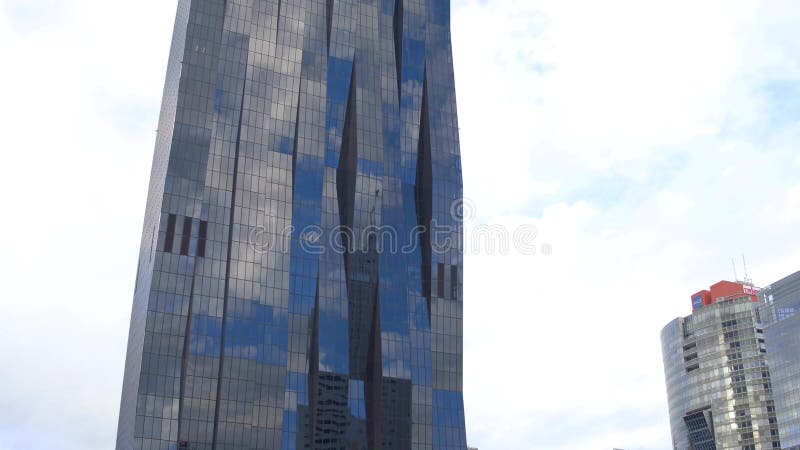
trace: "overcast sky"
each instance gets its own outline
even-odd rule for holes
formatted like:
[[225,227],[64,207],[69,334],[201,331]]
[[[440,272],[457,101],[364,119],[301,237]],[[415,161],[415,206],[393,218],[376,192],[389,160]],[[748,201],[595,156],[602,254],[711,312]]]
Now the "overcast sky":
[[[664,0],[453,0],[452,20],[465,192],[474,212],[468,226],[538,227],[537,255],[489,253],[468,245],[465,267],[465,396],[469,442],[483,450],[574,449],[667,449],[671,447],[658,332],[672,318],[690,313],[690,294],[733,276],[730,259],[746,254],[750,276],[762,286],[800,269],[800,30],[800,1]],[[55,449],[110,449],[114,445],[131,302],[153,148],[176,0],[0,0],[2,162],[0,185],[0,450]]]

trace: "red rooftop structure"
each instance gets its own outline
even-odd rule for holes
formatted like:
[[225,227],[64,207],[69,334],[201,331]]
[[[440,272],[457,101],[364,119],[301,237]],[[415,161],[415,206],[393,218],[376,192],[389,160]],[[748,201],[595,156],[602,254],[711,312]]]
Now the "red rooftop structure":
[[757,294],[759,289],[754,286],[750,283],[725,281],[723,280],[711,286],[709,290],[703,290],[691,295],[693,311],[694,310],[723,301],[749,296],[753,302],[758,302]]

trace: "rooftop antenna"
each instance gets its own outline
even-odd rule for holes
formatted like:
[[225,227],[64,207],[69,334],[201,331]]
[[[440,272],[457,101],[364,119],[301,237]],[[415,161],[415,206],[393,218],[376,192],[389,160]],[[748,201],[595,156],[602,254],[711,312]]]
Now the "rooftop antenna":
[[747,283],[752,284],[752,279],[749,277],[747,269],[746,261],[744,253],[742,255],[743,266],[744,268],[744,281]]
[[739,280],[735,265],[735,261],[734,258],[731,258],[731,260],[734,276],[734,280],[738,282]]

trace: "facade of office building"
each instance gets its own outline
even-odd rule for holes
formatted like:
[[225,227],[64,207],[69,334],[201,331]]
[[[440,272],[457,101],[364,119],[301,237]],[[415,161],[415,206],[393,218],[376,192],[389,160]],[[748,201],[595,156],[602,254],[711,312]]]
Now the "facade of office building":
[[765,345],[757,307],[752,294],[743,292],[749,286],[741,284],[740,293],[716,298],[706,304],[696,308],[691,315],[673,320],[661,332],[662,351],[665,370],[673,448],[677,450],[725,450],[730,449],[753,450],[781,448]]
[[800,271],[762,289],[760,293],[760,313],[764,326],[764,334],[768,347],[767,357],[772,380],[775,404],[783,449],[800,450],[800,313]]
[[448,0],[179,0],[157,137],[137,273],[117,439],[117,450],[360,449],[464,450],[466,446],[462,390],[462,235],[459,209],[462,187],[450,30],[450,5]]

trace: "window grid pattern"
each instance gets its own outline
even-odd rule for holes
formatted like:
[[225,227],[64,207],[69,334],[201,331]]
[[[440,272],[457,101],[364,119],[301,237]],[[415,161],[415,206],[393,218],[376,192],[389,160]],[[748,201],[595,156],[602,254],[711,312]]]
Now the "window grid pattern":
[[769,365],[770,386],[773,392],[775,414],[776,414],[781,446],[776,448],[800,449],[800,315],[796,314],[800,309],[800,271],[769,285],[760,292],[760,311],[764,324],[764,337]]
[[[754,448],[780,448],[780,437],[773,399],[770,370],[767,365],[767,353],[763,353],[764,339],[755,305],[749,297],[714,304],[694,311],[690,317],[676,319],[664,328],[661,337],[667,387],[673,445],[674,449],[695,448]],[[703,430],[702,422],[706,422],[708,433]]]
[[117,442],[118,450],[344,449],[459,450],[466,448],[462,388],[463,253],[461,218],[454,214],[462,189],[448,0],[180,0],[170,54],[137,274]]

